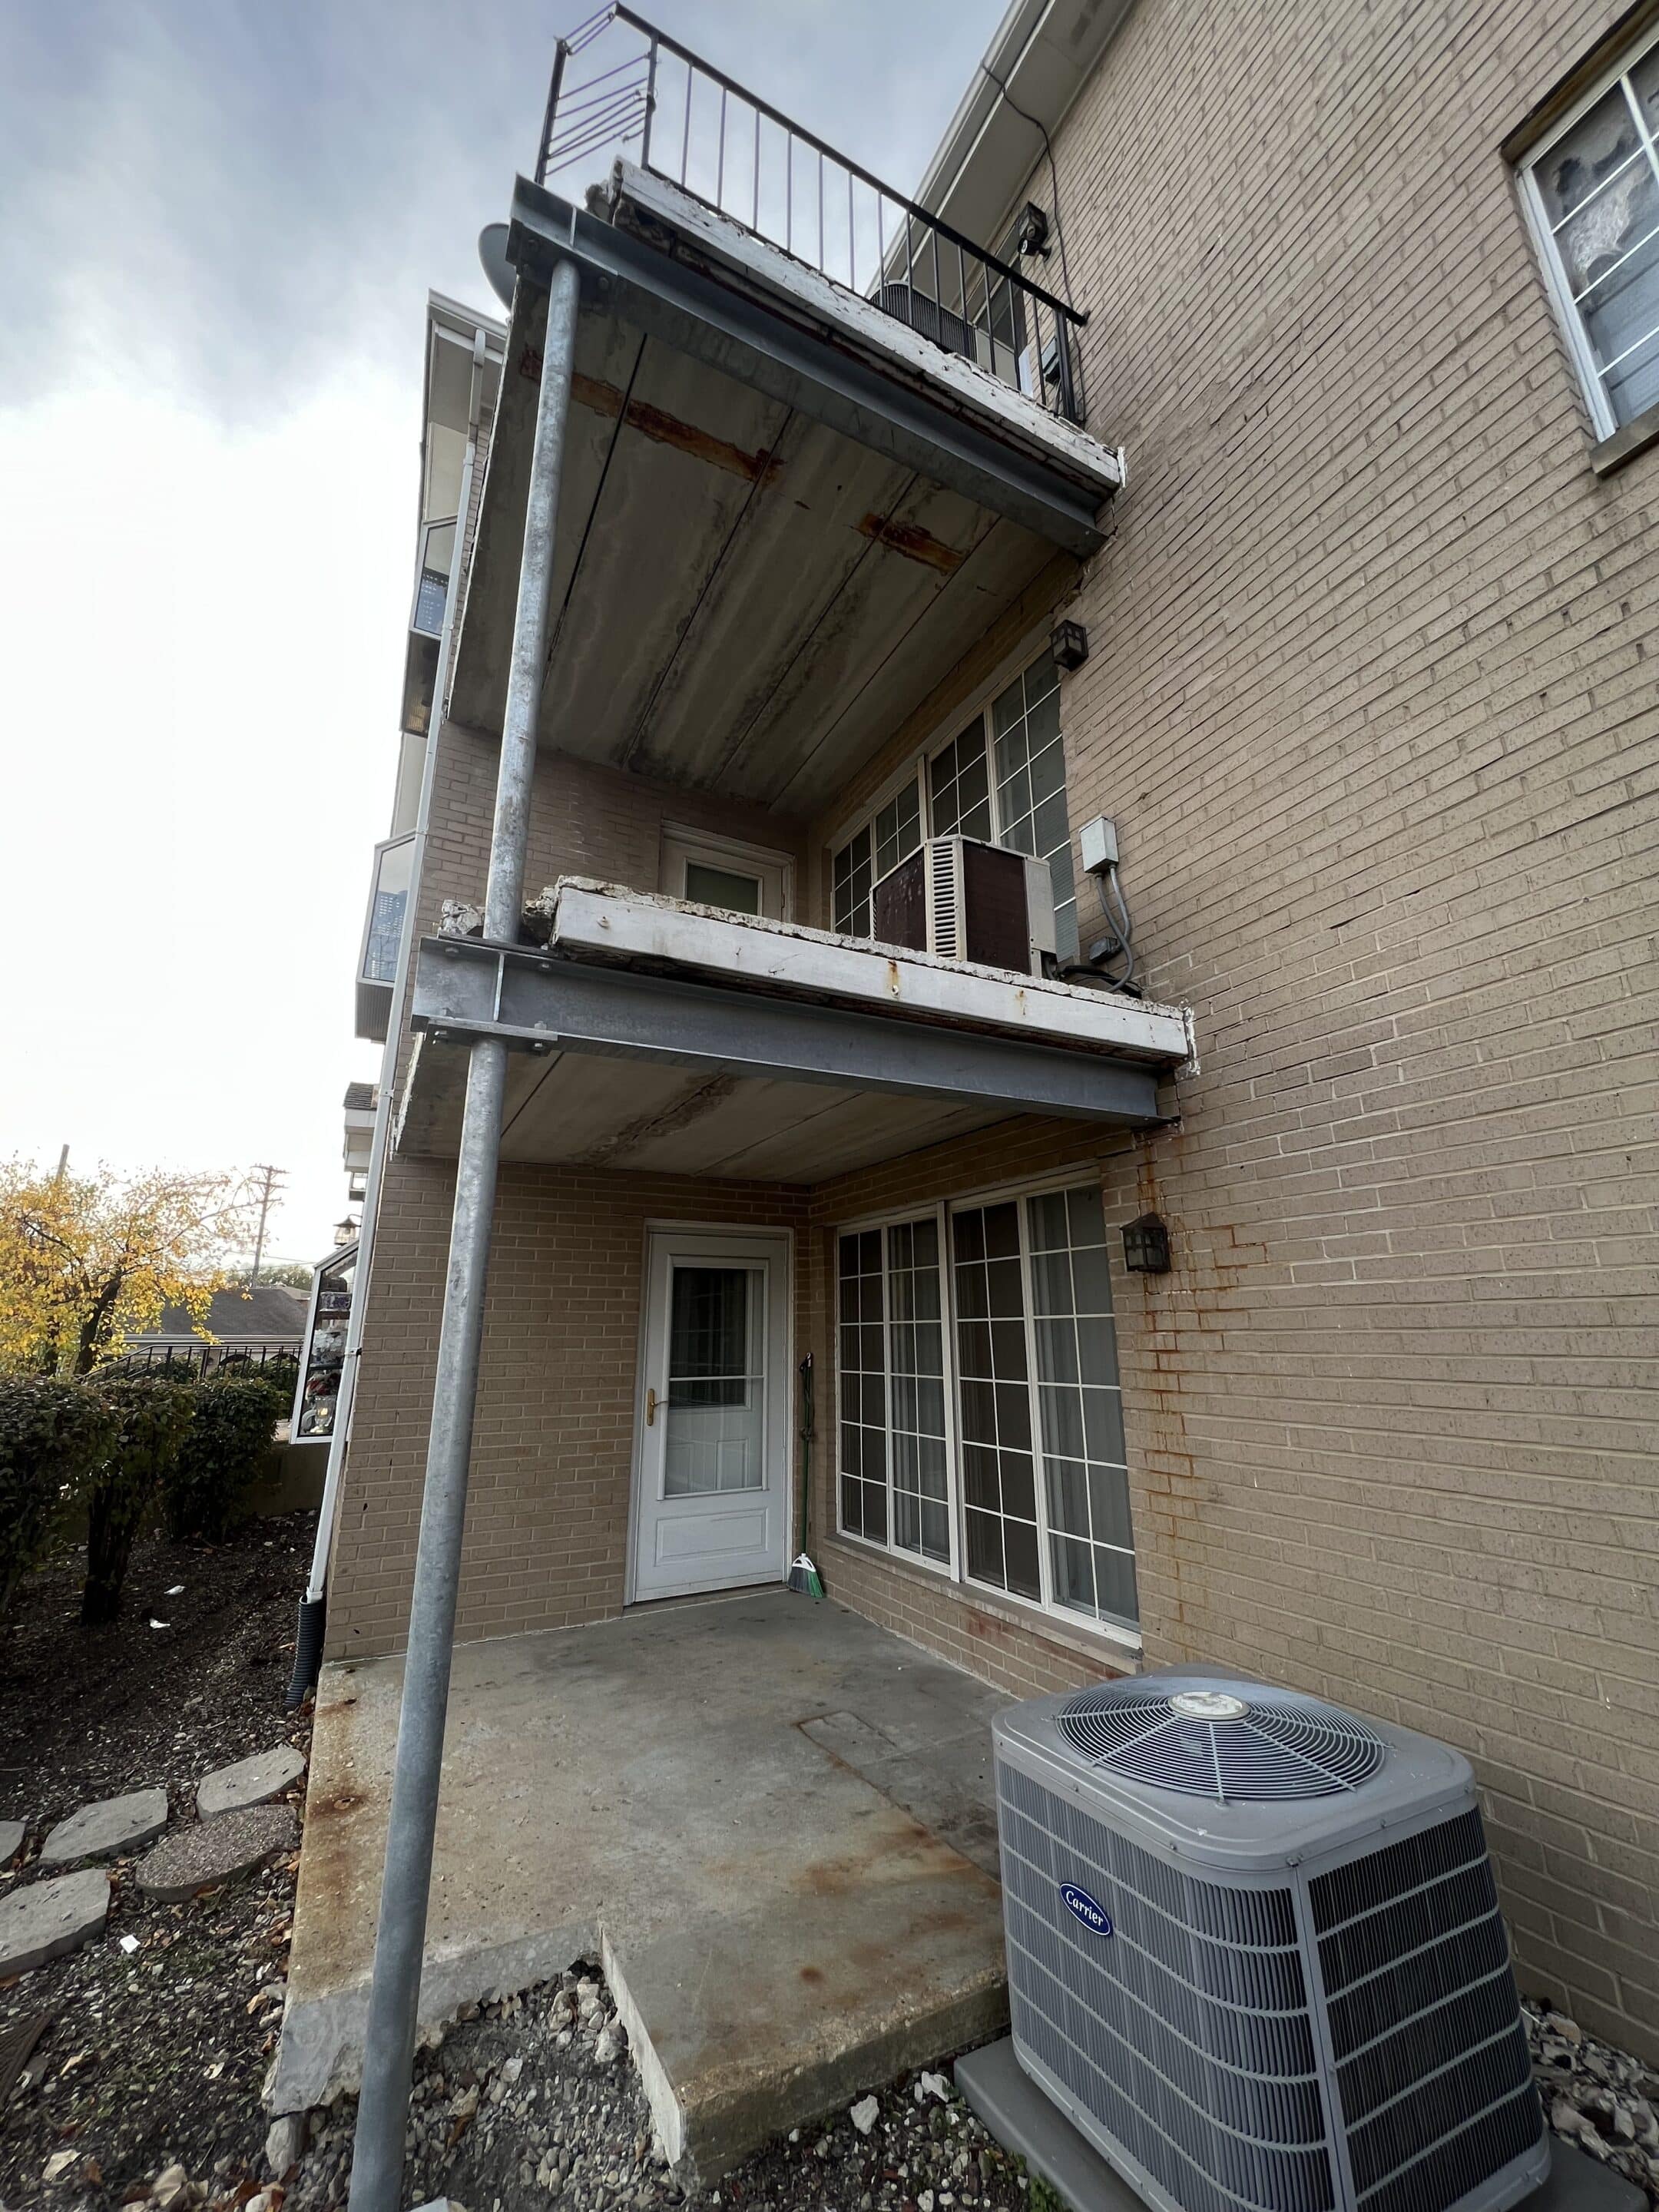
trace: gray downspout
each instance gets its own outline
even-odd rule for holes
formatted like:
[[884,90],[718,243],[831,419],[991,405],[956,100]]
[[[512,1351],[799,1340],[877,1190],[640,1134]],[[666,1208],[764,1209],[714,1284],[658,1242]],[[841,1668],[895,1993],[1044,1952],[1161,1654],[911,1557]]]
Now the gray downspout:
[[[406,1657],[349,2197],[350,2212],[401,2212],[404,2142],[430,1881],[507,1056],[504,1040],[482,1037],[471,1047]],[[484,938],[511,945],[519,939],[541,689],[546,660],[556,531],[579,307],[577,267],[561,260],[551,280],[485,901]]]
[[[457,540],[434,680],[432,718],[423,760],[408,896],[398,951],[359,1232],[356,1279],[309,1577],[298,1611],[295,1661],[284,1701],[287,1711],[296,1711],[319,1677],[326,1622],[326,1576],[360,1364],[384,1165],[389,1146],[398,1049],[410,969],[440,730],[443,710],[481,415],[487,340],[482,331],[475,338],[469,402],[468,438],[459,494]],[[302,1372],[296,1387],[296,1408],[305,1380]]]

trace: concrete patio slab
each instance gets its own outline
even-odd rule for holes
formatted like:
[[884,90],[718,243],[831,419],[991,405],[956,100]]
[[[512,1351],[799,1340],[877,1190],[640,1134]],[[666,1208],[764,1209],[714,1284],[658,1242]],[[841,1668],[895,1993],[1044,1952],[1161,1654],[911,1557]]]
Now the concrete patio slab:
[[[650,1608],[590,1628],[464,1645],[455,1656],[421,2018],[434,2025],[465,2002],[525,1987],[586,1954],[603,1958],[667,2150],[707,2181],[767,2136],[819,2115],[895,2072],[995,2032],[1006,2015],[989,1733],[999,1695],[836,1605],[769,1592]],[[268,2099],[276,2112],[300,2110],[358,2078],[402,1662],[333,1664],[319,1686],[284,2031]]]

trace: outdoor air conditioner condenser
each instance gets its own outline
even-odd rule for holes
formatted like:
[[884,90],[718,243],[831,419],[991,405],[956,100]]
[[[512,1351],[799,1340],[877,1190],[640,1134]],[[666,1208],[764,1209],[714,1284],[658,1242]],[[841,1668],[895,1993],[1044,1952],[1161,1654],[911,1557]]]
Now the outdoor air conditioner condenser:
[[1047,864],[1008,848],[953,835],[931,839],[876,882],[872,896],[874,941],[1025,974],[1040,975],[1056,952],[1052,881]]
[[1353,1716],[1307,1696],[1205,1669],[1179,1667],[1028,1703],[1002,1713],[994,1725],[1012,2037],[1019,2063],[1149,2204],[1173,2212],[1498,2212],[1542,2183],[1549,2154],[1470,1767],[1458,1753],[1423,1736]]

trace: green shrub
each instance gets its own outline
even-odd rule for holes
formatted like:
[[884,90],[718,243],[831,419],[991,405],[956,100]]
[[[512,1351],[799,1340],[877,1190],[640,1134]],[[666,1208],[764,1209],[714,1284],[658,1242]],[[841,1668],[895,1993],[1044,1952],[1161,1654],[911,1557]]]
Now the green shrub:
[[19,1579],[40,1559],[67,1489],[80,1484],[88,1468],[108,1452],[114,1435],[112,1417],[96,1393],[82,1383],[42,1376],[0,1377],[0,1618],[6,1613]]
[[244,1379],[234,1372],[210,1377],[192,1390],[194,1419],[168,1474],[165,1484],[167,1526],[173,1538],[200,1537],[213,1542],[223,1541],[243,1515],[246,1492],[257,1478],[271,1442],[275,1425],[289,1410],[291,1395],[261,1379],[256,1369]]
[[102,1625],[116,1619],[133,1543],[161,1508],[167,1478],[190,1428],[201,1387],[137,1376],[117,1377],[93,1386],[113,1418],[114,1433],[109,1449],[87,1473],[83,1485],[88,1512],[87,1571],[81,1618],[84,1625]]

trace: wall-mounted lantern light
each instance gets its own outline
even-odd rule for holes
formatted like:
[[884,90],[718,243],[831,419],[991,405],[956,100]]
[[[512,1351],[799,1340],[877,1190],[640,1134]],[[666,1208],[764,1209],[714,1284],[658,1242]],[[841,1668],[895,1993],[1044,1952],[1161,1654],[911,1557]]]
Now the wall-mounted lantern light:
[[1089,648],[1086,631],[1081,623],[1065,619],[1058,624],[1051,634],[1050,641],[1051,656],[1056,667],[1063,672],[1068,672],[1081,665],[1088,659]]
[[1170,1272],[1171,1265],[1170,1235],[1165,1223],[1157,1214],[1148,1212],[1125,1224],[1122,1231],[1126,1268],[1133,1273],[1162,1273]]

